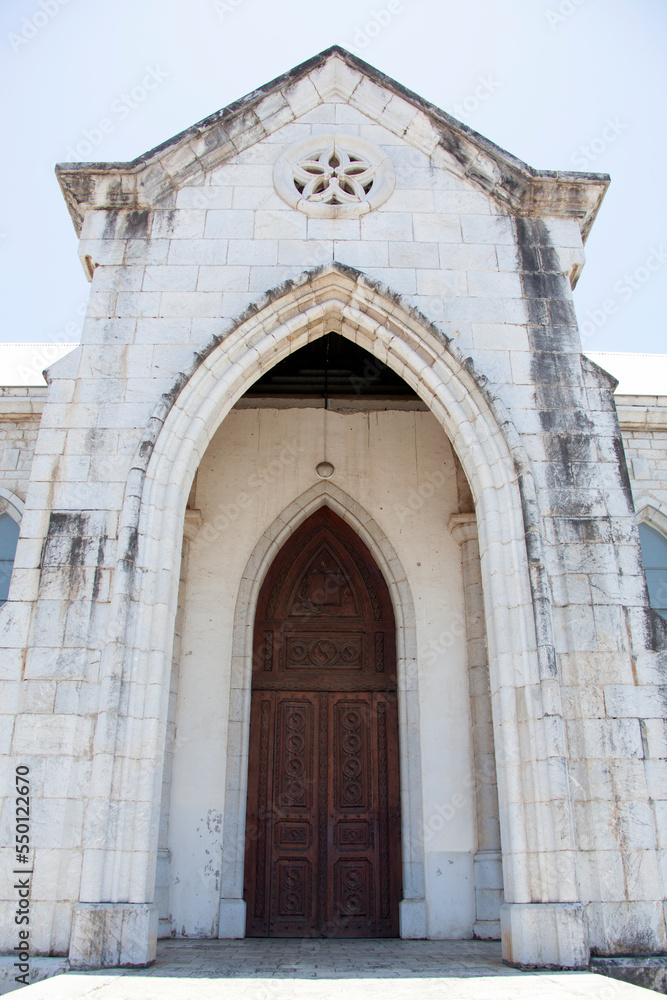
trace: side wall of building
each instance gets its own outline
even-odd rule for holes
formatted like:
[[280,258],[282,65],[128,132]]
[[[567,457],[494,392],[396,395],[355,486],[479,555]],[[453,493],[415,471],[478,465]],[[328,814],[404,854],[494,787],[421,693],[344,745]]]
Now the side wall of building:
[[667,528],[667,396],[625,396],[616,396],[616,401],[635,504],[638,514],[647,503],[662,513],[666,519],[663,527]]
[[46,389],[22,387],[0,387],[0,488],[25,501]]

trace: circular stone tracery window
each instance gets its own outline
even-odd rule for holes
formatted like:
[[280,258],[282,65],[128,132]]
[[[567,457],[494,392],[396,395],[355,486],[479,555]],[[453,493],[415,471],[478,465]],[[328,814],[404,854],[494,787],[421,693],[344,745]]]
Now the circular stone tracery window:
[[356,136],[339,134],[313,135],[293,145],[280,156],[274,167],[274,184],[278,193],[289,205],[312,216],[330,218],[348,218],[363,215],[382,204],[392,194],[395,184],[394,164],[380,148]]

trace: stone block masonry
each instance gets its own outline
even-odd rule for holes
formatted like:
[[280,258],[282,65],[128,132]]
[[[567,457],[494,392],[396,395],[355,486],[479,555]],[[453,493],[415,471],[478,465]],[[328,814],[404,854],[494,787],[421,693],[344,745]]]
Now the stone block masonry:
[[[502,936],[504,958],[517,965],[586,967],[590,954],[665,951],[663,821],[667,802],[662,724],[667,646],[664,624],[647,605],[635,517],[638,482],[653,506],[663,506],[661,437],[617,417],[611,377],[582,355],[571,291],[583,265],[583,245],[609,180],[602,175],[537,172],[342,50],[334,48],[130,164],[63,164],[57,173],[80,238],[79,253],[93,283],[80,346],[52,366],[40,422],[12,416],[0,476],[25,501],[10,600],[0,611],[4,749],[31,767],[42,824],[35,832],[35,950],[69,955],[77,967],[150,963],[159,932],[196,937],[245,934],[243,886],[250,690],[248,630],[267,565],[308,512],[329,503],[371,549],[392,594],[397,625],[404,937]],[[419,397],[401,411],[392,399],[375,411],[361,394],[335,414],[313,403],[248,405],[247,389],[278,362],[330,331],[341,334],[400,375]],[[331,429],[332,482],[319,480],[325,418]],[[408,499],[442,483],[406,518]]]

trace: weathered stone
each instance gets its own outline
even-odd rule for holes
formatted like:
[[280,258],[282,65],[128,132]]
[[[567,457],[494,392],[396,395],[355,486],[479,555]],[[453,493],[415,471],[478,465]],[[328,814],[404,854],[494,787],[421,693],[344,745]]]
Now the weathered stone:
[[[274,555],[307,515],[326,503],[358,533],[386,579],[396,616],[403,856],[400,934],[407,938],[502,936],[505,958],[516,965],[586,967],[590,953],[667,948],[663,910],[667,640],[661,617],[649,607],[634,514],[667,533],[666,401],[626,398],[614,405],[614,379],[582,354],[570,290],[583,264],[583,244],[609,180],[603,176],[534,171],[340,49],[331,50],[130,164],[65,165],[57,169],[93,284],[81,347],[58,361],[38,350],[31,369],[49,368],[49,387],[6,387],[0,397],[0,510],[22,525],[9,601],[0,611],[1,747],[36,777],[41,813],[35,828],[40,916],[38,951],[65,952],[78,967],[151,962],[160,915],[160,935],[241,937],[245,932],[244,865],[252,642],[257,595]],[[247,390],[289,356],[299,380],[325,378],[310,360],[299,369],[296,352],[333,331],[367,353],[342,397],[331,390],[329,367],[320,393],[252,395]],[[316,149],[321,136],[336,136],[319,167],[315,201],[304,183],[288,193],[296,143]],[[373,395],[386,367],[405,381],[413,393]],[[369,154],[366,188],[345,147]],[[325,461],[335,469],[329,480],[315,472]],[[354,167],[338,189],[341,164]],[[392,180],[374,201],[373,184]]]

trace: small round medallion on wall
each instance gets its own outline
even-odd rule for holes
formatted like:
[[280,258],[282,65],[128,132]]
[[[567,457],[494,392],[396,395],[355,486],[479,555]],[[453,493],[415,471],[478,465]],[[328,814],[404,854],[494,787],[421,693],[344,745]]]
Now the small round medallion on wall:
[[327,461],[324,461],[319,463],[316,467],[316,472],[320,478],[330,478],[333,474],[335,470],[333,464]]
[[274,184],[277,192],[289,205],[311,216],[325,218],[354,218],[367,213],[388,199],[395,187],[395,173],[392,161],[379,147],[354,135],[327,134],[311,136],[294,144],[279,157],[274,168]]

